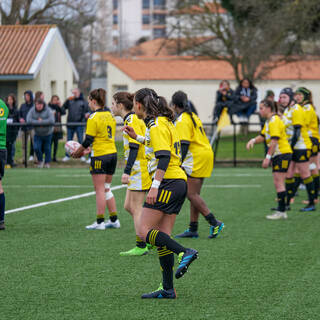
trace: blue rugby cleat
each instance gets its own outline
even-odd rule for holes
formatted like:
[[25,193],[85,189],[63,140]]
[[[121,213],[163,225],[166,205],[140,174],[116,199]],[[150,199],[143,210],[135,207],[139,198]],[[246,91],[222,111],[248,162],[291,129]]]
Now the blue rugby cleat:
[[144,294],[140,297],[143,299],[174,299],[177,297],[176,294],[175,289],[172,289],[164,290],[162,284],[161,284],[159,288],[156,291],[149,293]]
[[193,261],[198,258],[198,251],[190,248],[191,249],[187,249],[186,252],[182,252],[180,253],[178,258],[179,260],[179,265],[175,274],[176,279],[180,278],[187,272],[188,268]]
[[188,229],[186,230],[182,233],[175,236],[175,238],[198,238],[199,236],[197,231],[191,231]]
[[216,226],[210,226],[210,236],[209,234],[208,238],[214,238],[218,237],[218,236],[223,229],[224,227],[224,223],[220,221],[219,220]]

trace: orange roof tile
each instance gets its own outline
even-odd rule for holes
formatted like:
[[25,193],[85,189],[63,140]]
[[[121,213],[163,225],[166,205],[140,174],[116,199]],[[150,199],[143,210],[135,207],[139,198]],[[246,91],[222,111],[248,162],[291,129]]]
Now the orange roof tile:
[[55,26],[45,25],[9,25],[7,26],[0,26],[0,74],[5,75],[27,74],[43,43],[50,29]]
[[[222,80],[220,79],[234,80],[235,76],[232,68],[227,62],[218,60],[199,59],[195,59],[191,57],[150,58],[138,59],[122,59],[109,57],[108,61],[110,62],[127,75],[134,80]],[[289,63],[279,66],[271,71],[265,79],[268,80],[320,80],[320,60],[303,60]]]
[[222,7],[219,3],[206,3],[204,7],[199,6],[197,5],[193,5],[188,8],[184,8],[177,11],[173,11],[173,15],[178,14],[176,15],[183,14],[199,14],[204,13],[207,11],[211,12],[209,13],[220,14],[226,14],[227,12],[227,10]]

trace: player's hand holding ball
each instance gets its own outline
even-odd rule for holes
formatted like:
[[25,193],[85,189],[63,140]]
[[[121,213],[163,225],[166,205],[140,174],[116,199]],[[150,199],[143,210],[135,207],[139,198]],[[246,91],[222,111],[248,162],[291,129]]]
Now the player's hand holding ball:
[[122,184],[129,184],[129,178],[130,176],[129,175],[124,173],[122,176],[121,181]]
[[66,142],[65,147],[66,153],[70,156],[74,158],[79,158],[86,154],[87,154],[90,152],[90,148],[85,149],[81,144],[76,141],[73,141],[71,140]]

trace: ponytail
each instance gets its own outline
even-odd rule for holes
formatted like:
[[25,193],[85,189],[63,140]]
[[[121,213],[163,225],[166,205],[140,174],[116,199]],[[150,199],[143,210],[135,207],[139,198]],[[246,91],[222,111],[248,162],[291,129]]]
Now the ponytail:
[[183,112],[185,112],[190,115],[192,122],[195,128],[197,127],[196,123],[193,116],[193,112],[192,112],[188,103],[188,99],[187,94],[182,91],[178,91],[174,93],[172,97],[172,104],[183,110]]
[[113,98],[117,104],[123,104],[123,105],[127,111],[131,111],[133,108],[133,101],[134,95],[129,93],[130,92],[117,92],[117,93],[113,95]]
[[156,92],[152,89],[146,88],[145,88],[138,90],[135,94],[135,100],[143,105],[148,116],[152,118],[157,118],[155,117],[162,116],[166,117],[171,121],[173,121],[175,117],[174,116],[174,112],[169,107],[165,98],[163,97],[159,97]]
[[96,100],[98,106],[103,107],[105,106],[106,102],[106,91],[104,89],[100,88],[98,89],[92,90],[89,95],[89,99],[92,100]]

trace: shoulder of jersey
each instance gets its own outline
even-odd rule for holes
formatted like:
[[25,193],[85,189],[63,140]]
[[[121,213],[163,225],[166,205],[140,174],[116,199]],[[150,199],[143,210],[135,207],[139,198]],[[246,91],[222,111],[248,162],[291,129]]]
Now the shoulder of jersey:
[[89,119],[95,118],[93,117],[97,114],[96,113],[95,111],[94,113],[90,115]]
[[151,119],[148,123],[147,126],[149,129],[153,127],[156,127],[156,123],[155,120]]
[[272,123],[278,121],[278,119],[280,119],[277,115],[273,115],[270,120],[269,123]]

